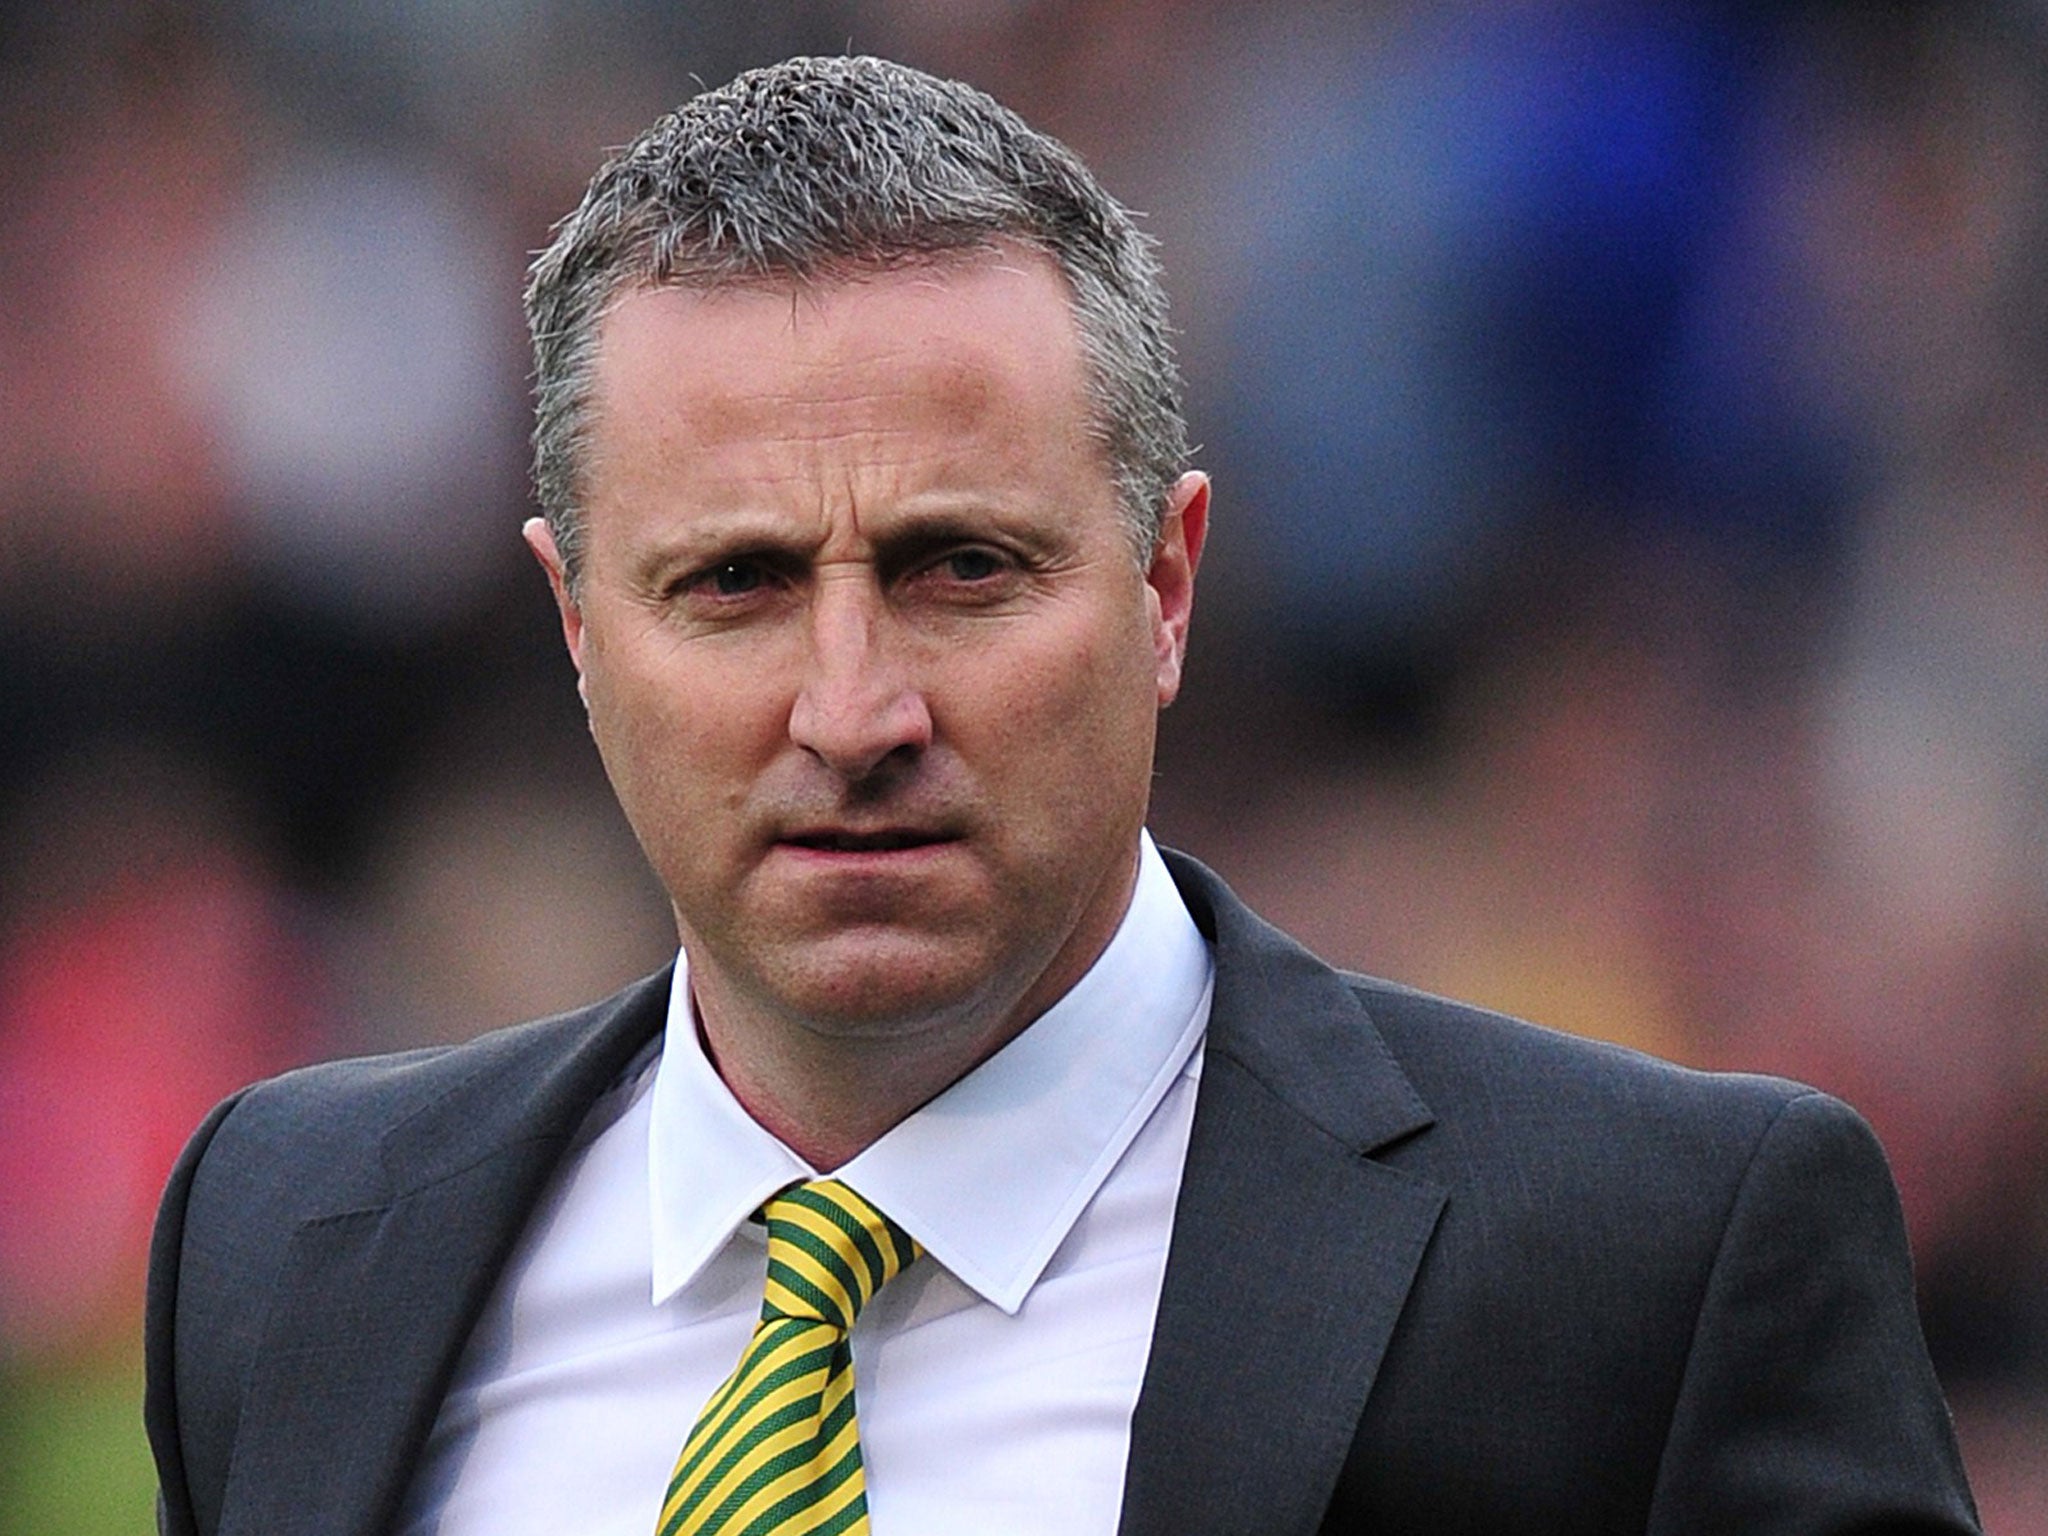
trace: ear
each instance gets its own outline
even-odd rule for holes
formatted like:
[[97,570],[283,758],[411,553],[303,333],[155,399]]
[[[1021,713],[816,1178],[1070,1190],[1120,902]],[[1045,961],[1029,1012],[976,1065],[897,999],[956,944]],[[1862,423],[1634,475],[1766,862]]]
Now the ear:
[[566,646],[578,675],[578,693],[588,707],[587,681],[582,658],[584,623],[580,608],[570,589],[565,563],[548,526],[541,517],[531,517],[521,528],[524,540],[545,571],[556,602]]
[[1210,495],[1210,479],[1198,470],[1183,474],[1172,489],[1145,577],[1149,593],[1157,670],[1158,698],[1161,708],[1173,702],[1180,689],[1193,597],[1194,579],[1206,538]]

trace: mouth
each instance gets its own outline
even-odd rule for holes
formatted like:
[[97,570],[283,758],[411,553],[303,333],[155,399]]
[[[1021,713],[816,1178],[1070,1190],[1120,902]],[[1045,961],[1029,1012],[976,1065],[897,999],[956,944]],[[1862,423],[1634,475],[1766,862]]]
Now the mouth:
[[952,834],[930,830],[895,828],[860,831],[845,829],[819,828],[802,830],[785,835],[781,840],[784,844],[816,852],[846,854],[900,852],[956,841]]

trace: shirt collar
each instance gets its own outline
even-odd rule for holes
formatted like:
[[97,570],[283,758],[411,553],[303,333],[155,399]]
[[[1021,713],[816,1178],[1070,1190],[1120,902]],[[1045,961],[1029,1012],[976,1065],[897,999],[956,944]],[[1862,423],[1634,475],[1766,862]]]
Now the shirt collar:
[[[913,1234],[938,1262],[983,1298],[1012,1314],[1191,1056],[1207,1019],[1214,963],[1148,834],[1142,836],[1138,877],[1129,910],[1102,956],[1069,992],[994,1056],[904,1120],[836,1172]],[[680,1292],[767,1197],[816,1171],[746,1114],[703,1054],[689,1000],[686,957],[678,957],[662,1056],[653,1085],[649,1144],[654,1299],[659,1304]]]

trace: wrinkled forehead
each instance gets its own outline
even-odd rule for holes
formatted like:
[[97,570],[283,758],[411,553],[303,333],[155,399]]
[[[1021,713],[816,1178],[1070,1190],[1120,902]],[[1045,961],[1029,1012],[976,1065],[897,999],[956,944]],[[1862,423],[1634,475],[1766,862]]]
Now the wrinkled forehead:
[[879,265],[864,263],[826,273],[760,275],[738,282],[640,283],[618,294],[599,327],[600,397],[623,381],[672,382],[716,363],[714,382],[757,381],[767,399],[801,382],[820,388],[844,388],[838,377],[850,368],[892,369],[925,382],[950,381],[967,404],[997,376],[1037,374],[1073,387],[1078,402],[1085,393],[1083,352],[1066,282],[1053,259],[1031,247],[1004,242]]
[[1034,252],[989,250],[971,259],[921,263],[835,282],[790,281],[707,288],[641,287],[613,308],[602,327],[594,392],[592,469],[601,478],[620,471],[622,455],[659,457],[675,472],[702,472],[688,461],[731,445],[774,444],[858,462],[856,446],[886,459],[905,436],[916,435],[926,457],[964,453],[1002,461],[1022,455],[1084,463],[1109,482],[1089,416],[1081,352],[1063,284],[1048,259]]

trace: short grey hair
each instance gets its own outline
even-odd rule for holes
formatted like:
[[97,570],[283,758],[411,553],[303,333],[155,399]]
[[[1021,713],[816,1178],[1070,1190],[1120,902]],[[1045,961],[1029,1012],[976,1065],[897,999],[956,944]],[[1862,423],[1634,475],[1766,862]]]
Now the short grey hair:
[[590,430],[591,388],[600,324],[614,300],[640,288],[672,285],[705,288],[845,276],[1012,241],[1043,251],[1065,276],[1086,370],[1092,430],[1104,453],[1134,548],[1142,557],[1155,542],[1168,497],[1188,458],[1187,437],[1155,243],[1101,187],[1075,154],[978,90],[875,57],[798,58],[743,74],[668,113],[605,164],[530,270],[525,300],[535,359],[534,479],[539,503],[572,582],[579,571],[583,536],[579,476]]

